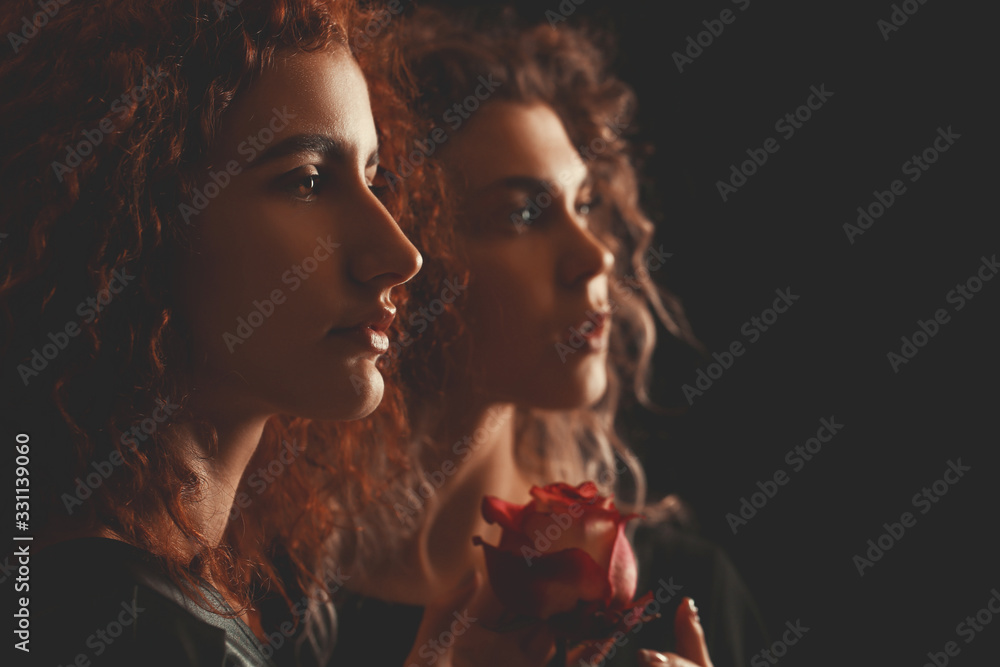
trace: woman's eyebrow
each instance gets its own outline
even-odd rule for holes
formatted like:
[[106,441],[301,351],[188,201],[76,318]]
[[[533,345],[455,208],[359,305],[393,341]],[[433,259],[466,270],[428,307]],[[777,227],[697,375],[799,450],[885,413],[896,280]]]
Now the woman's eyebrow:
[[558,191],[562,189],[560,185],[556,182],[536,177],[526,176],[509,176],[494,181],[480,188],[473,193],[477,195],[486,193],[493,190],[522,190],[532,192],[544,190],[551,188]]
[[[346,162],[350,153],[344,142],[327,135],[313,133],[294,135],[286,138],[266,148],[249,163],[249,167],[256,167],[271,161],[290,155],[305,153],[311,153],[318,154],[335,161]],[[379,160],[379,147],[375,146],[367,158],[365,167],[369,168],[378,164]]]
[[594,185],[594,179],[592,174],[588,172],[583,178],[576,182],[572,179],[560,184],[559,179],[546,179],[530,176],[510,176],[498,179],[480,188],[471,194],[475,195],[483,195],[495,190],[520,190],[532,193],[544,191],[560,194],[570,186],[574,186],[577,191]]

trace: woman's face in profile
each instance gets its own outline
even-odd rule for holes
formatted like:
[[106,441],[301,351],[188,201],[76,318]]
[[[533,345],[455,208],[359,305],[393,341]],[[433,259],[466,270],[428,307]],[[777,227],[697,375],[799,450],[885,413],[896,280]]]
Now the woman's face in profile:
[[614,257],[589,229],[588,217],[594,196],[585,167],[555,112],[546,105],[493,101],[479,109],[445,147],[441,157],[458,179],[464,219],[462,235],[471,270],[466,309],[474,358],[471,382],[495,398],[537,408],[566,409],[587,405],[601,398],[607,386],[606,360],[609,331],[609,275]]
[[197,383],[213,407],[271,414],[277,412],[320,419],[351,419],[369,414],[381,400],[384,382],[374,363],[389,345],[383,332],[391,320],[390,288],[413,277],[422,261],[370,187],[376,177],[378,145],[366,84],[358,65],[343,47],[328,51],[286,53],[224,112],[200,190],[181,212],[198,230],[193,251],[180,272],[182,307],[192,331]]

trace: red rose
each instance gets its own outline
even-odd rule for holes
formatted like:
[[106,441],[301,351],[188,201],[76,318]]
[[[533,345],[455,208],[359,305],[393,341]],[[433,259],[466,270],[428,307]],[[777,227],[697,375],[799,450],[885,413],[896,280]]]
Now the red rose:
[[633,602],[637,581],[637,571],[634,553],[624,533],[625,524],[637,515],[622,516],[609,498],[600,496],[592,481],[574,487],[560,483],[530,489],[533,500],[524,506],[512,504],[490,496],[484,498],[482,510],[485,520],[503,527],[500,543],[495,546],[484,543],[477,535],[473,542],[484,547],[488,572],[494,593],[511,613],[547,621],[557,635],[576,641],[606,638],[616,629],[631,626],[641,615],[642,601]]

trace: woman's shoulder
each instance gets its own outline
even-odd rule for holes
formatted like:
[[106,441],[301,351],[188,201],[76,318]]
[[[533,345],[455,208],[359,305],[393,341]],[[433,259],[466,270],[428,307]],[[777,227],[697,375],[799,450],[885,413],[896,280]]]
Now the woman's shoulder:
[[[53,544],[31,558],[31,652],[54,664],[90,664],[96,667],[134,664],[194,666],[207,665],[273,665],[245,625],[234,619],[223,617],[199,606],[173,582],[150,554],[118,540],[88,537]],[[213,591],[202,589],[210,597]]]

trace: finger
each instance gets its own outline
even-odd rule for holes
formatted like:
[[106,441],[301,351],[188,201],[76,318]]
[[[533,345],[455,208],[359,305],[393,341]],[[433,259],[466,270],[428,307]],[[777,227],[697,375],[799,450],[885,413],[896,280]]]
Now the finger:
[[703,667],[713,667],[705,641],[705,635],[693,599],[689,598],[684,598],[675,615],[675,633],[677,640],[677,653],[692,662]]
[[638,654],[638,664],[642,667],[699,667],[699,665],[681,656],[674,653],[663,653],[641,648]]
[[[478,572],[473,572],[462,580],[459,586],[425,607],[424,612],[415,642],[407,659],[406,665],[426,663],[426,658],[422,656],[418,658],[421,648],[429,645],[431,641],[439,638],[441,634],[450,628],[451,623],[455,620],[454,613],[466,610],[481,585],[481,577]],[[439,656],[439,660],[434,665],[448,665],[451,661],[444,656]]]

